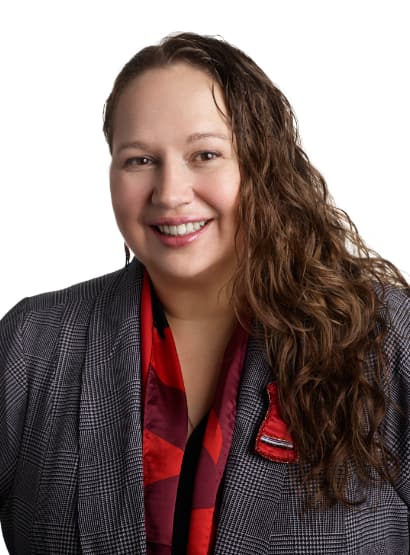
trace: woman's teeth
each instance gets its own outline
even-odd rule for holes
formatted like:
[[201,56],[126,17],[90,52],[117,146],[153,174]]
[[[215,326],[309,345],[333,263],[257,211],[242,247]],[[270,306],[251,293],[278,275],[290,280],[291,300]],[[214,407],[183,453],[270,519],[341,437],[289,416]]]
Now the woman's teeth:
[[208,222],[206,221],[201,221],[199,222],[190,222],[186,224],[183,224],[176,226],[161,225],[157,226],[160,231],[165,234],[175,236],[182,236],[191,233],[200,229]]

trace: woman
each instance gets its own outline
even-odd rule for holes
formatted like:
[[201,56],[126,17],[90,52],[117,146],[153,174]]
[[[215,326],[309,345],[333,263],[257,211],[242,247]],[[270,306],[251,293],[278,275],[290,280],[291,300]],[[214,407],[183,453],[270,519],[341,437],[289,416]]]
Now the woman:
[[[348,216],[333,206],[324,181],[300,147],[292,110],[284,96],[246,54],[218,39],[183,32],[140,52],[121,70],[104,110],[104,131],[112,156],[110,178],[113,209],[126,245],[126,268],[66,289],[21,300],[0,322],[0,431],[3,445],[0,461],[0,512],[5,540],[10,553],[79,553],[102,554],[154,553],[227,554],[307,553],[409,553],[409,425],[410,349],[409,286],[396,267],[368,250]],[[136,256],[129,264],[130,248]]]

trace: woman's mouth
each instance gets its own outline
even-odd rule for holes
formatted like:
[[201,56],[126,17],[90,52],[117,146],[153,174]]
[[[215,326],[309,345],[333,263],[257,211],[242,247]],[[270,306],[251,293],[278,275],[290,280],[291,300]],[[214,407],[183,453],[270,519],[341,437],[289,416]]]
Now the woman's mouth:
[[189,222],[177,225],[155,225],[151,227],[156,237],[160,240],[163,245],[170,247],[181,247],[189,244],[199,238],[209,227],[209,225],[212,220],[202,220],[204,221]]
[[202,221],[190,222],[177,225],[164,225],[154,226],[158,231],[165,235],[177,237],[180,236],[185,236],[197,231],[204,227],[210,220],[204,220]]

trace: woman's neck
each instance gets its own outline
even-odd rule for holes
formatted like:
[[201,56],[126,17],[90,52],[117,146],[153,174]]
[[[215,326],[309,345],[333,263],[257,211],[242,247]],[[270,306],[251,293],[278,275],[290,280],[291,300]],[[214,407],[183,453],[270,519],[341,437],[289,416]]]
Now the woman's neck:
[[210,283],[196,282],[194,280],[186,281],[163,279],[159,278],[150,274],[155,290],[162,304],[168,318],[174,321],[205,322],[226,320],[231,321],[235,320],[234,312],[230,300],[230,294],[231,290],[229,285],[214,281]]

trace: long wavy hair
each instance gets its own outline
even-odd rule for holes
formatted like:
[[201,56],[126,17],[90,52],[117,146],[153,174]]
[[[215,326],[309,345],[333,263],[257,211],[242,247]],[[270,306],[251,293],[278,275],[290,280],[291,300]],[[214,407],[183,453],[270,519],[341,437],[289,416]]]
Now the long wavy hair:
[[[191,32],[167,36],[159,45],[149,46],[137,53],[122,69],[105,104],[103,131],[112,152],[114,112],[120,95],[129,82],[146,70],[182,61],[204,70],[219,84],[224,94],[241,174],[241,182],[238,217],[242,256],[232,282],[232,302],[238,319],[245,325],[251,316],[257,324],[252,330],[263,339],[267,358],[279,387],[282,414],[296,443],[300,461],[304,463],[306,484],[314,485],[308,504],[326,506],[339,502],[352,505],[359,501],[347,496],[346,489],[352,471],[364,485],[379,479],[394,482],[398,471],[397,460],[384,443],[381,429],[388,402],[388,364],[383,351],[383,341],[388,325],[381,315],[386,287],[392,285],[410,292],[408,284],[398,269],[366,246],[348,215],[334,205],[323,177],[311,163],[301,146],[296,118],[287,99],[258,66],[245,53],[218,37],[202,36]],[[371,353],[374,363],[369,373],[368,357]]]

